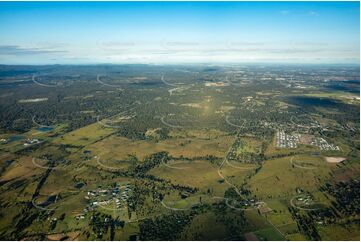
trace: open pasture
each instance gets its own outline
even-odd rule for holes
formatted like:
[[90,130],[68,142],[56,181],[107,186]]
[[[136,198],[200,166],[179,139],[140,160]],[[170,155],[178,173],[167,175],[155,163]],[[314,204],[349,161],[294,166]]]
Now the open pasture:
[[[318,187],[322,185],[325,180],[329,178],[329,173],[335,165],[330,165],[320,157],[314,156],[303,155],[301,156],[290,156],[268,160],[266,160],[260,172],[251,178],[249,184],[253,193],[262,198],[279,198],[291,196],[291,195],[296,193],[296,188],[301,188],[310,191],[315,191]],[[292,161],[297,161],[299,162],[297,167]],[[308,165],[309,162],[313,165]],[[311,169],[304,169],[306,168],[313,168]]]
[[233,136],[223,136],[213,139],[180,138],[172,138],[160,141],[148,140],[132,140],[127,138],[115,136],[114,135],[107,138],[86,147],[95,155],[102,154],[102,156],[111,155],[113,159],[117,159],[122,160],[127,159],[129,155],[135,155],[139,160],[143,160],[145,157],[157,152],[165,151],[169,153],[170,156],[179,158],[183,157],[188,158],[204,157],[210,155],[222,158],[228,149],[229,145],[231,145],[233,140]]

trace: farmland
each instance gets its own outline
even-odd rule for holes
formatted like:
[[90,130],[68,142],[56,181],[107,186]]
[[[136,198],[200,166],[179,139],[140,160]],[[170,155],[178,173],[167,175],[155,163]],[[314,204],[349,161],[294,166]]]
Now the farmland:
[[[95,65],[91,66],[66,66],[26,67],[0,66],[0,117],[0,202],[0,238],[7,240],[241,240],[249,239],[272,240],[359,240],[359,132],[360,128],[359,111],[359,67],[323,66],[322,71],[310,66],[234,65],[229,66],[179,65],[156,66],[148,65]],[[347,86],[349,91],[331,89],[335,84]],[[16,68],[25,68],[17,73]]]

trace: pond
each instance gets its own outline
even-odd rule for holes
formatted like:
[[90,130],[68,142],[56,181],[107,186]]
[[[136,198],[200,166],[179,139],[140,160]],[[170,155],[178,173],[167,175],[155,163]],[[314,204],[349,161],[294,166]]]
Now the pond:
[[19,135],[13,135],[9,137],[8,142],[11,142],[20,140],[24,138],[23,136]]
[[43,126],[38,128],[35,130],[42,132],[48,132],[53,130],[55,128],[51,126]]
[[44,203],[39,204],[39,206],[44,207],[45,207],[55,202],[57,197],[57,195],[51,195],[53,196],[49,196],[46,201],[42,202]]
[[77,183],[74,187],[78,189],[81,189],[85,184],[82,182],[78,182],[80,183]]

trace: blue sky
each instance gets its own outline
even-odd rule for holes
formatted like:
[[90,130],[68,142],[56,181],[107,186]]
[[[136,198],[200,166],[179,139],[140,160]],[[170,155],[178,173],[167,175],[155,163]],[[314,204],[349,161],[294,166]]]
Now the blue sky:
[[360,8],[358,2],[0,2],[0,64],[47,64],[128,63],[186,63],[205,62],[209,63],[262,62],[308,63],[359,63]]

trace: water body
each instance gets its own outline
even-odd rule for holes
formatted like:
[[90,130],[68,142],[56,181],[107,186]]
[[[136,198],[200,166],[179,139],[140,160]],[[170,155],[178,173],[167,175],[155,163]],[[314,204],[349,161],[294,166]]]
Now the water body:
[[85,184],[82,182],[78,182],[80,183],[77,183],[74,187],[78,189],[81,189]]
[[39,206],[44,207],[45,207],[55,202],[57,197],[57,195],[51,195],[53,196],[49,196],[46,201],[40,204],[39,205]]
[[48,132],[53,130],[55,128],[51,126],[43,126],[38,128],[35,130],[42,132]]
[[19,135],[13,135],[9,137],[8,142],[11,142],[20,140],[24,138],[23,136]]

